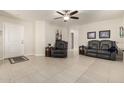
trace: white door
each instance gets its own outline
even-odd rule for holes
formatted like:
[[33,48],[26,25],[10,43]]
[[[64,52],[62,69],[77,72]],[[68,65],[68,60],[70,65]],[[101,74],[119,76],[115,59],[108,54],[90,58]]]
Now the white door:
[[4,28],[5,32],[4,36],[5,34],[5,56],[4,54],[5,58],[8,58],[13,57],[20,56],[24,55],[24,46],[23,42],[24,38],[24,27],[20,25],[8,23],[5,23]]
[[0,60],[3,59],[3,35],[2,24],[0,24]]

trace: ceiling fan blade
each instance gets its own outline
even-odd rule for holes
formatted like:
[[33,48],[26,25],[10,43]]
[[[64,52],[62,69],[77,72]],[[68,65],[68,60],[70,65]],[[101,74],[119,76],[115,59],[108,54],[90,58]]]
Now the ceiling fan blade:
[[60,19],[64,17],[58,17],[53,19],[57,20],[55,19]]
[[79,17],[77,17],[76,17],[73,16],[69,18],[73,19],[79,19]]
[[61,15],[65,15],[64,14],[58,11],[55,11]]
[[78,13],[78,11],[74,11],[70,13],[70,15],[74,15],[74,14]]

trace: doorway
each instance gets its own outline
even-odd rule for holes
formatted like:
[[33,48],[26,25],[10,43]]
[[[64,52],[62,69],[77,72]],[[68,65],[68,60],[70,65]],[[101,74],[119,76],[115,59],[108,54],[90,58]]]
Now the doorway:
[[69,44],[70,54],[77,55],[78,55],[78,30],[72,29],[71,31],[70,29],[69,40]]
[[4,35],[5,43],[4,41],[5,47],[5,53],[4,57],[7,58],[20,56],[24,55],[24,27],[21,25],[13,24],[9,23],[5,23],[4,26],[5,30],[4,28],[5,35],[4,33],[5,37]]
[[4,57],[4,35],[3,26],[1,22],[0,24],[0,65],[3,64],[3,63],[4,59],[3,61]]
[[0,29],[0,60],[4,59],[3,58],[3,31],[4,30]]
[[71,33],[71,48],[73,51],[74,47],[74,33]]

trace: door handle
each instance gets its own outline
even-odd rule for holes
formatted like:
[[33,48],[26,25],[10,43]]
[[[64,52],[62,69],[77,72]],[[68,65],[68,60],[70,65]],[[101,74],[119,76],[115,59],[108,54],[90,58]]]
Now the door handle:
[[21,44],[24,44],[24,40],[23,41],[22,39]]

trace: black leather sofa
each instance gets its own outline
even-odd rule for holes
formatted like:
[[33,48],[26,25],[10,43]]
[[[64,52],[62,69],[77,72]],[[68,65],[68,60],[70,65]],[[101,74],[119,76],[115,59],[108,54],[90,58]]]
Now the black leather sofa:
[[99,49],[99,44],[101,43],[97,40],[91,40],[93,41],[88,41],[88,47],[84,47],[86,48],[85,53],[85,55],[96,57]]
[[116,56],[118,52],[118,49],[116,45],[115,41],[107,40],[102,40],[100,41],[96,40],[92,40],[88,42],[88,46],[86,47],[85,48],[85,55],[90,56],[102,58],[113,60],[116,60]]
[[67,53],[68,43],[65,41],[60,40],[56,40],[55,47],[54,46],[51,50],[51,56],[54,57],[59,57],[60,58],[67,57]]

